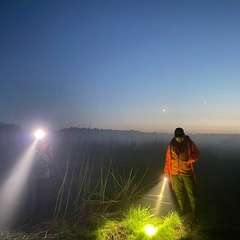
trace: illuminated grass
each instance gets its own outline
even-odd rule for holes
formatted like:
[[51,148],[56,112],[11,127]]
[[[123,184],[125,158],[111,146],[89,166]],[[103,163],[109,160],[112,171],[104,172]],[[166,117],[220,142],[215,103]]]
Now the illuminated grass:
[[[107,240],[114,239],[118,240],[125,239],[131,240],[164,239],[168,240],[175,239],[179,239],[186,234],[177,213],[172,213],[164,218],[154,216],[149,208],[145,207],[135,206],[137,207],[131,207],[127,213],[123,215],[123,219],[116,221],[118,220],[105,219],[105,224],[99,227],[96,233],[96,240]],[[145,228],[147,225],[156,228],[156,233],[151,236],[146,233]]]

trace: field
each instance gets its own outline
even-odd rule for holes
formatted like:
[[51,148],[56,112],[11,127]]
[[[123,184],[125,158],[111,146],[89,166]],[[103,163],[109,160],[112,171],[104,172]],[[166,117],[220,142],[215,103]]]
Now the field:
[[[27,188],[23,189],[23,193],[20,199],[15,201],[19,208],[9,231],[18,229],[18,239],[22,239],[33,232],[37,236],[48,233],[49,239],[127,239],[125,234],[120,236],[119,232],[124,232],[123,222],[130,210],[136,208],[136,213],[143,214],[138,204],[161,180],[165,158],[166,146],[173,136],[168,134],[152,133],[143,133],[135,131],[120,131],[70,128],[61,130],[51,134],[48,139],[54,149],[54,158],[51,168],[51,175],[46,189],[47,195],[46,207],[40,218],[32,218],[28,212],[27,199],[29,198]],[[239,239],[240,228],[238,222],[240,211],[238,207],[240,191],[238,187],[240,180],[239,168],[240,164],[240,148],[238,147],[240,136],[236,135],[219,135],[206,134],[202,135],[190,135],[201,151],[201,158],[195,165],[198,187],[199,211],[199,224],[195,226],[190,226],[187,217],[180,219],[181,226],[177,227],[181,233],[178,237],[171,239]],[[17,158],[32,140],[24,131],[15,126],[3,125],[0,130],[1,178],[2,183],[16,163]],[[111,238],[101,236],[97,238],[96,231],[103,228],[110,224],[115,231]],[[165,218],[169,216],[163,203],[161,207]],[[2,236],[7,233],[10,240],[11,234],[7,231],[2,231]],[[174,210],[173,202],[170,208]],[[147,212],[150,210],[143,206]],[[132,237],[128,239],[137,239]],[[136,218],[133,222],[137,222]]]

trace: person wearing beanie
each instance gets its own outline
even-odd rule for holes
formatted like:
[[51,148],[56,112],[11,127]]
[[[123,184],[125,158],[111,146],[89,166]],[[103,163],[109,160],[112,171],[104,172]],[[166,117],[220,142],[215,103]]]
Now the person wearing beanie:
[[196,193],[196,180],[194,171],[193,167],[193,163],[197,161],[200,157],[200,152],[196,145],[189,136],[185,135],[183,128],[177,127],[174,132],[174,136],[169,144],[167,148],[166,155],[166,159],[164,169],[164,173],[169,176],[172,186],[172,188],[175,194],[178,206],[178,211],[181,216],[186,213],[186,201],[185,194],[188,197],[194,221],[197,220],[196,211],[197,198]]

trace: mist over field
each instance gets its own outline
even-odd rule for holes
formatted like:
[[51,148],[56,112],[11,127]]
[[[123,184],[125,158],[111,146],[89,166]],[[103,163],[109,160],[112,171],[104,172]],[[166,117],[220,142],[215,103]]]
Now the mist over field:
[[[81,184],[88,179],[88,191],[97,191],[99,182],[104,171],[111,168],[112,171],[123,179],[127,177],[131,171],[136,175],[134,180],[137,184],[141,180],[141,187],[145,187],[143,194],[160,179],[163,173],[163,168],[165,160],[165,152],[168,144],[171,140],[174,134],[160,133],[145,133],[137,131],[125,131],[77,128],[71,128],[49,133],[46,140],[53,146],[54,159],[50,169],[49,198],[46,208],[45,217],[51,218],[53,216],[57,206],[59,216],[74,212],[77,208],[76,204],[83,199],[86,191]],[[201,152],[201,159],[194,164],[197,178],[201,218],[206,219],[211,224],[228,229],[226,232],[239,230],[238,221],[240,215],[240,211],[238,206],[240,199],[240,190],[238,186],[240,179],[239,168],[240,170],[240,150],[239,146],[240,140],[240,135],[212,134],[188,134],[197,145]],[[0,179],[2,184],[17,163],[19,155],[23,153],[33,140],[32,134],[17,126],[11,125],[1,124],[0,129]],[[19,205],[19,210],[16,216],[16,222],[27,221],[27,209],[26,202],[29,196],[26,188],[25,188],[20,199],[16,199],[15,204]],[[64,181],[64,188],[61,193],[63,201],[59,206],[57,199]],[[109,189],[106,194],[113,195],[111,180],[109,179]],[[86,167],[88,170],[88,177],[84,176]],[[93,193],[92,198],[96,198]]]

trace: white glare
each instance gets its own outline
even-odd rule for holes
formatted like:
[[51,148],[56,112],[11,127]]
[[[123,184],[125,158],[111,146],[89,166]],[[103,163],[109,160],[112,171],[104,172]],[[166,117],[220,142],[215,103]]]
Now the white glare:
[[35,135],[36,139],[40,139],[44,137],[45,136],[45,132],[43,130],[39,129],[35,132]]
[[0,192],[0,225],[1,227],[10,224],[15,212],[17,211],[16,206],[24,187],[26,183],[30,168],[31,164],[33,158],[37,143],[36,139],[32,144],[27,150],[23,156],[18,159],[18,162],[16,166],[1,187]]
[[157,231],[157,227],[152,226],[154,225],[149,224],[147,226],[146,224],[145,230],[146,234],[150,236],[150,237],[154,235]]

